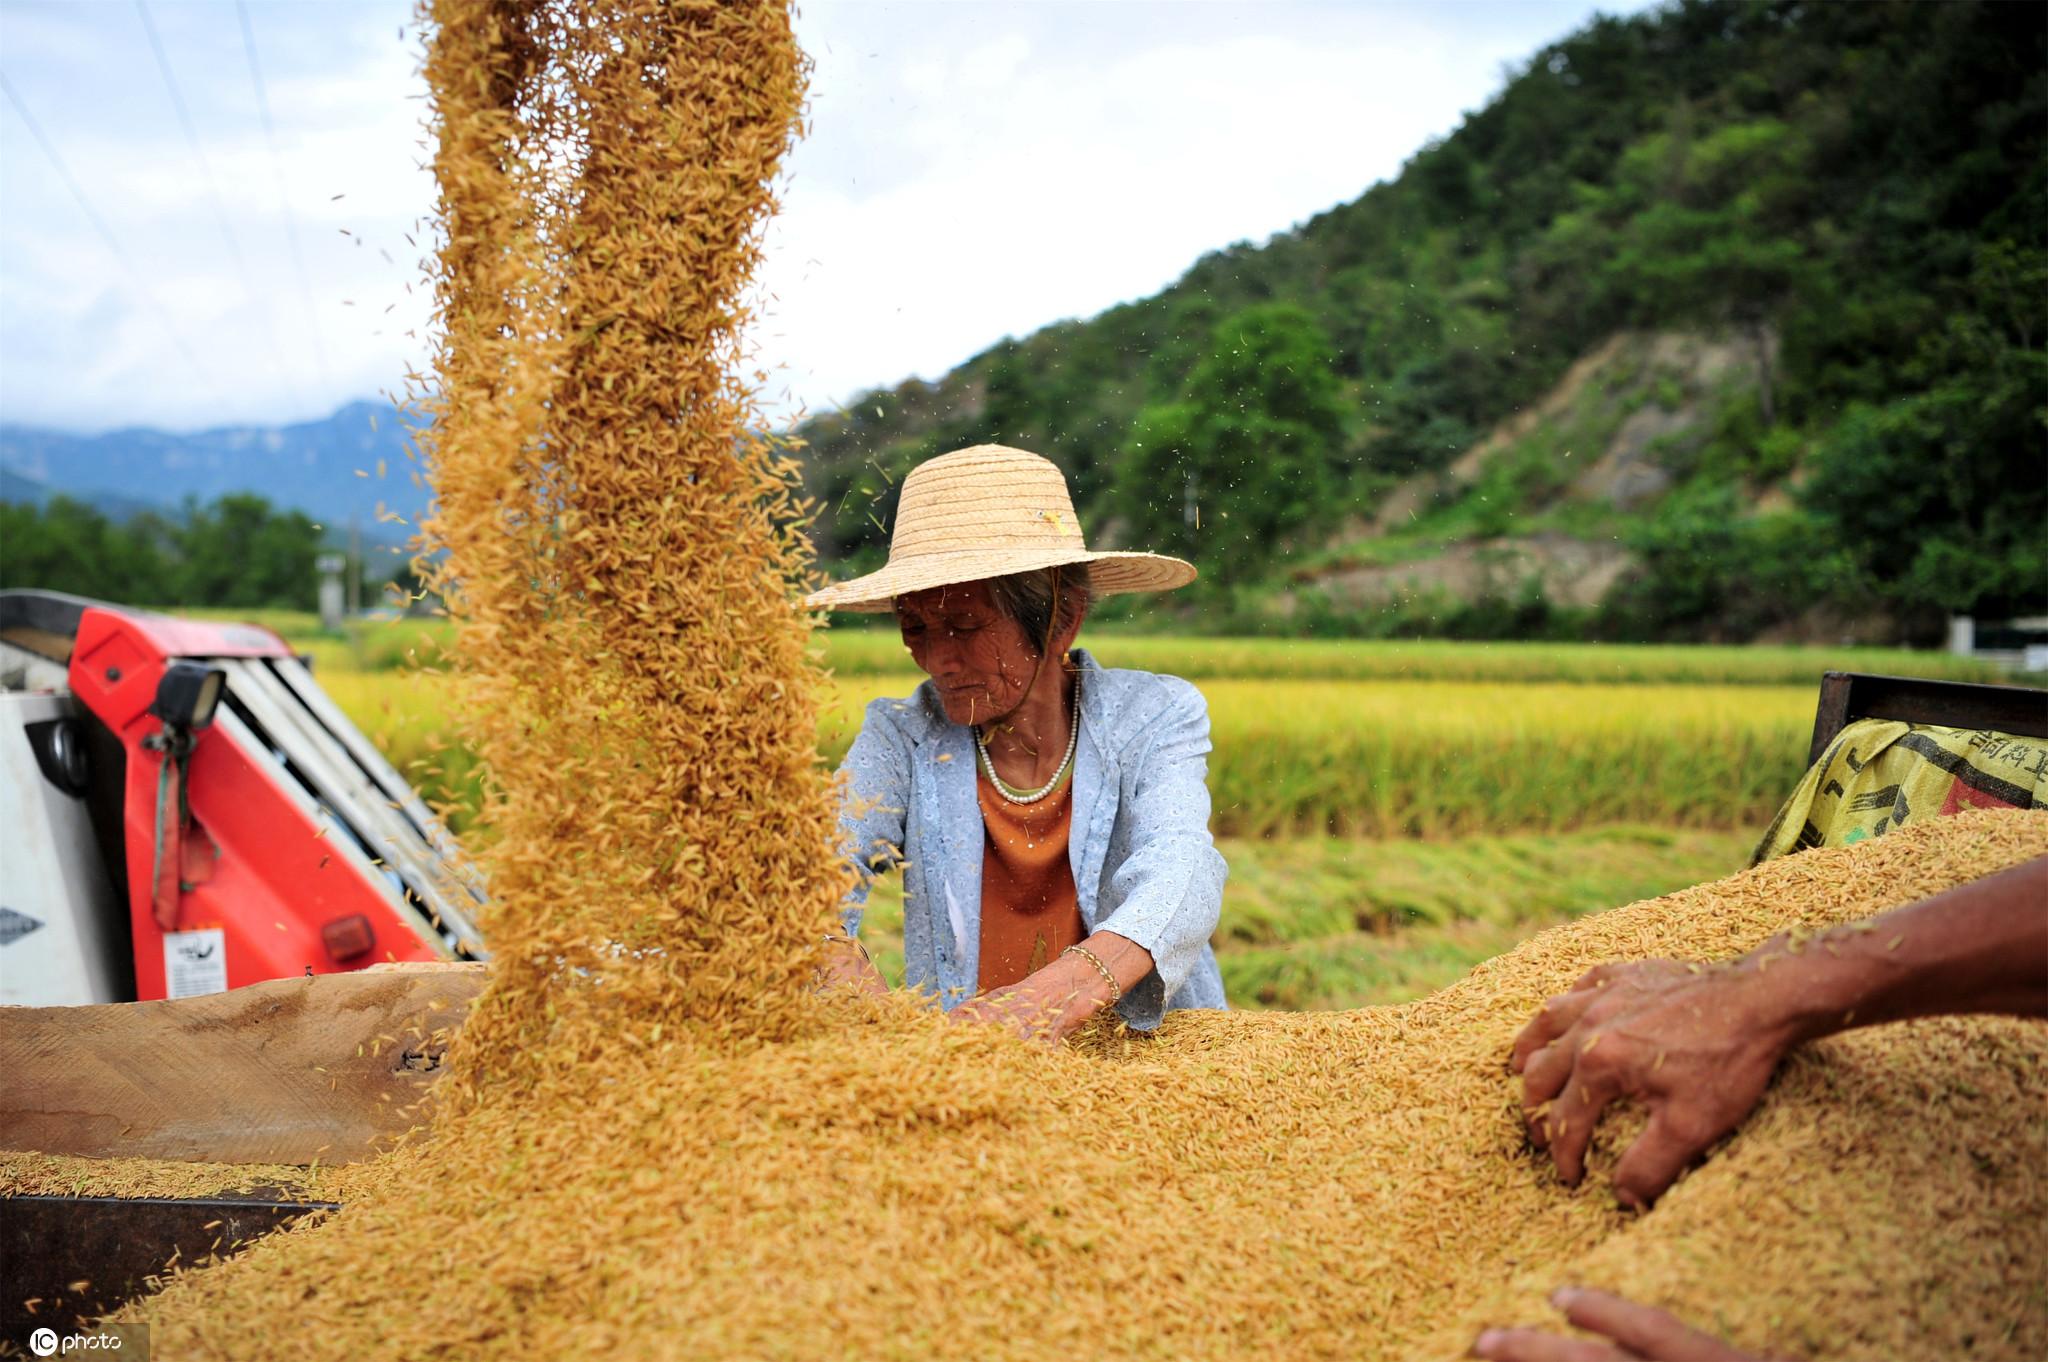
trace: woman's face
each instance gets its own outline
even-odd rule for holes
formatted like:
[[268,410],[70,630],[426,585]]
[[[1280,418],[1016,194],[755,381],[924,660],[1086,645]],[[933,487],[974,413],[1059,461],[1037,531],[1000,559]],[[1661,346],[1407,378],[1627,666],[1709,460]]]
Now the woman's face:
[[917,665],[932,678],[950,721],[961,725],[986,724],[1006,716],[1024,700],[1039,659],[1018,623],[992,605],[985,581],[930,589],[897,598],[895,608],[903,640]]

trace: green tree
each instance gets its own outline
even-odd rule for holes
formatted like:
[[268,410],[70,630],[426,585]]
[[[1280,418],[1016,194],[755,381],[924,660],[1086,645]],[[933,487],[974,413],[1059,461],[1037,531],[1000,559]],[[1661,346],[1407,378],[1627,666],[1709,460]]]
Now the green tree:
[[153,516],[140,516],[120,525],[89,505],[58,495],[43,505],[0,504],[0,586],[60,591],[127,604],[174,604],[162,522]]
[[278,511],[265,498],[251,494],[228,494],[205,506],[188,502],[182,521],[172,534],[181,560],[177,574],[179,604],[236,607],[285,606],[311,609],[317,601],[315,562],[319,549],[320,533],[309,517],[298,511]]
[[[1970,0],[1815,5],[1808,0],[1675,0],[1624,18],[1596,18],[1535,54],[1490,102],[1389,180],[1269,241],[1214,250],[1159,294],[1045,328],[974,359],[935,385],[907,384],[854,414],[815,422],[816,489],[835,508],[896,451],[949,449],[974,414],[1062,462],[1089,525],[1111,510],[1128,528],[1249,577],[1344,498],[1361,508],[1376,488],[1443,464],[1552,391],[1575,362],[1627,331],[1749,332],[1764,367],[1678,475],[1677,493],[1737,486],[1729,515],[1746,525],[1766,488],[1798,486],[1807,514],[1766,524],[1769,551],[1854,560],[1855,571],[1715,578],[1705,606],[1677,579],[1717,555],[1762,551],[1703,513],[1674,519],[1657,550],[1679,590],[1639,602],[1658,631],[1709,630],[1721,619],[1797,615],[1825,591],[1842,604],[1916,614],[2039,609],[2048,316],[2048,35],[2037,6]],[[1227,452],[1248,440],[1216,374],[1218,323],[1270,304],[1297,304],[1330,338],[1343,436],[1305,480],[1239,468]],[[835,564],[879,550],[858,493],[820,539]],[[1269,518],[1221,501],[1255,480],[1277,501]],[[1539,499],[1517,495],[1498,527],[1512,533]],[[1554,482],[1531,454],[1514,469],[1539,489]],[[1241,421],[1269,410],[1255,393]]]
[[1968,279],[1951,291],[1947,322],[1926,336],[1902,376],[1922,389],[1882,404],[1860,403],[1849,410],[1820,450],[1801,499],[1830,522],[1836,536],[1892,603],[1925,616],[1945,612],[2002,615],[2038,613],[2048,602],[2048,348],[2048,252],[1998,240],[1979,247]]
[[1150,406],[1139,413],[1119,459],[1116,508],[1136,539],[1162,546],[1226,573],[1243,573],[1303,532],[1328,522],[1343,478],[1339,463],[1346,414],[1330,342],[1308,312],[1293,304],[1266,304],[1244,309],[1216,326],[1178,401]]
[[1850,596],[1861,582],[1855,563],[1833,543],[1825,525],[1809,512],[1793,510],[1749,516],[1734,482],[1690,484],[1666,500],[1654,514],[1630,527],[1625,537],[1639,564],[1605,601],[1606,631],[1629,639],[1745,641],[1773,622],[1822,600]]

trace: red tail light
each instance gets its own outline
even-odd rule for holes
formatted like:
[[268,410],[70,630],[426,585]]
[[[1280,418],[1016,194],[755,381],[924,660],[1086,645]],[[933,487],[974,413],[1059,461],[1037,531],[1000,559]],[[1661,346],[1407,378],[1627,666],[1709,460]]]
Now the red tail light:
[[321,929],[322,940],[330,956],[337,962],[345,961],[367,953],[375,944],[374,930],[367,916],[362,913],[329,920]]

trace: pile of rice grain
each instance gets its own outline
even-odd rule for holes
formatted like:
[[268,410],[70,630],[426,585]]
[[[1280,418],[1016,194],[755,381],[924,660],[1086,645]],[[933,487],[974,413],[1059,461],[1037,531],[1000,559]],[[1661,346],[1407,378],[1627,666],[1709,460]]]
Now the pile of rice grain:
[[1149,1039],[1104,1029],[1059,1052],[938,1019],[905,999],[818,998],[804,986],[839,880],[828,850],[832,796],[808,754],[814,678],[788,592],[803,566],[777,456],[745,441],[733,337],[770,174],[797,115],[801,66],[783,11],[763,5],[439,2],[428,73],[438,100],[445,224],[441,417],[432,450],[476,739],[496,778],[492,983],[450,1055],[452,1091],[433,1132],[352,1175],[348,1205],[137,1303],[162,1357],[895,1357],[1394,1358],[1455,1356],[1482,1323],[1541,1315],[1538,1293],[1564,1280],[1615,1286],[1723,1329],[1738,1342],[1823,1357],[2038,1356],[2048,1349],[2043,1027],[2000,1019],[1901,1025],[1816,1045],[1792,1062],[1753,1122],[1647,1217],[1620,1214],[1603,1181],[1627,1122],[1609,1122],[1584,1189],[1566,1190],[1525,1148],[1505,1054],[1524,1018],[1593,962],[1646,954],[1727,957],[1787,926],[1853,919],[2048,851],[2048,815],[1977,815],[1923,824],[1849,851],[1812,853],[1551,931],[1423,1002],[1341,1015],[1178,1014]]
[[0,1149],[0,1196],[53,1196],[139,1198],[201,1198],[252,1193],[299,1201],[352,1200],[358,1186],[376,1187],[383,1178],[370,1163],[309,1165],[198,1162],[149,1158],[102,1158]]
[[1729,957],[1788,926],[1844,922],[2048,852],[2048,813],[1981,813],[1917,825],[1849,850],[1813,852],[1554,929],[1416,1004],[1336,1014],[1180,1013],[1151,1038],[1102,1031],[1074,1049],[1047,1052],[887,1001],[815,1000],[796,1038],[738,1047],[702,1026],[551,1076],[518,1107],[481,1106],[373,1167],[382,1180],[324,1223],[282,1234],[139,1305],[166,1356],[412,1356],[839,1357],[1440,1358],[1458,1355],[1483,1323],[1547,1317],[1542,1293],[1565,1281],[1602,1285],[1672,1308],[1753,1348],[1815,1358],[2040,1357],[2048,1347],[2048,1122],[2048,1026],[2009,1019],[1932,1020],[1849,1033],[1796,1054],[1746,1127],[1644,1217],[1617,1211],[1605,1178],[1632,1122],[1608,1120],[1583,1189],[1567,1190],[1525,1147],[1505,1057],[1514,1033],[1540,1002],[1596,962],[1634,956]]

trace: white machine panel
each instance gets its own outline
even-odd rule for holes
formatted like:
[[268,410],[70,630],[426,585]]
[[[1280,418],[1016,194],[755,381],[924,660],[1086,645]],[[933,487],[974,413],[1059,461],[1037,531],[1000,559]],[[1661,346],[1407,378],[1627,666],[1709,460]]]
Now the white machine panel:
[[122,982],[127,976],[127,907],[119,899],[95,841],[86,804],[57,787],[43,775],[25,730],[29,724],[77,715],[81,710],[69,696],[0,693],[0,1005],[52,1006],[123,1001]]

